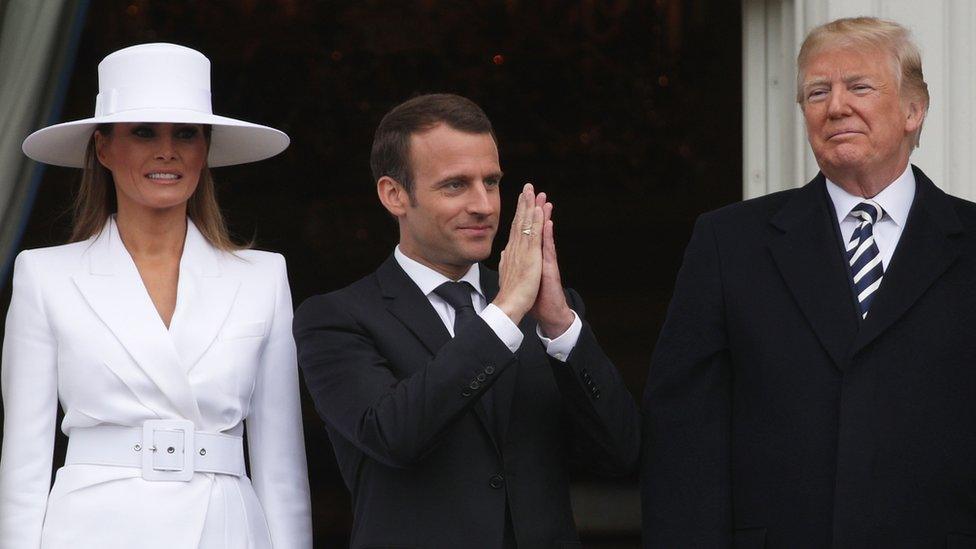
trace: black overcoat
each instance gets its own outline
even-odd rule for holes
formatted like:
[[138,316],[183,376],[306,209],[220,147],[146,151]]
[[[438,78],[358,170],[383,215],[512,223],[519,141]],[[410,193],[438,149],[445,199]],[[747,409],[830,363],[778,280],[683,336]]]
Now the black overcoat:
[[915,548],[976,547],[976,204],[944,194],[916,167],[917,190],[906,225],[866,320],[859,320],[835,215],[821,174],[804,187],[740,203],[703,215],[697,223],[680,272],[666,322],[656,348],[643,401],[645,438],[641,472],[645,547],[840,548]]

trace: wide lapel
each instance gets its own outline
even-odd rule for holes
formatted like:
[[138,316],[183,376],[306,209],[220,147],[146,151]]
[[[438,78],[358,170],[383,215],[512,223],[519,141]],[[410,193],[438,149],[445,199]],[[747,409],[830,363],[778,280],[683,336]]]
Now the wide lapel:
[[[395,257],[391,256],[377,270],[378,282],[388,310],[392,314],[425,345],[432,355],[436,355],[440,348],[451,339],[450,334],[428,299],[397,263]],[[484,407],[476,404],[472,409],[498,448]]]
[[[492,386],[493,396],[495,426],[500,442],[503,446],[506,436],[511,415],[511,409],[520,367],[521,349],[516,354],[516,360],[506,368]],[[481,265],[480,270],[480,282],[487,303],[491,303],[498,293],[499,287],[497,272],[488,269]],[[522,325],[531,323],[528,316],[522,321]]]
[[[126,350],[134,363],[151,380],[180,416],[195,422],[200,422],[200,411],[170,335],[158,314],[143,283],[136,266],[121,241],[114,219],[110,219],[101,233],[88,250],[89,268],[72,276],[77,287],[91,308]],[[143,401],[159,401],[154,394],[141,394],[147,388],[133,379],[132,364],[106,360],[105,364]]]
[[822,345],[839,369],[845,369],[848,349],[859,326],[850,285],[848,269],[844,261],[836,228],[836,217],[826,191],[824,178],[821,174],[796,193],[770,221],[777,231],[770,239],[768,244],[771,254],[794,298]]
[[199,362],[200,358],[214,342],[234,303],[240,286],[240,280],[225,269],[221,268],[221,254],[225,261],[246,261],[229,253],[224,254],[209,244],[192,222],[188,220],[187,233],[180,263],[177,303],[171,323],[170,331],[184,369],[187,373]]
[[916,194],[902,235],[866,318],[851,350],[852,355],[871,342],[907,311],[934,281],[952,265],[959,255],[958,240],[954,236],[963,233],[962,226],[948,196],[934,185],[919,169],[913,166],[916,183]]

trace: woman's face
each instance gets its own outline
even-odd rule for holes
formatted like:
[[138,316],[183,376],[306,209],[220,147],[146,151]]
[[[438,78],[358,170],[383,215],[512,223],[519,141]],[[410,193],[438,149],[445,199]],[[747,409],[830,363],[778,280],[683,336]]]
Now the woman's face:
[[178,123],[116,123],[110,133],[95,132],[97,159],[112,173],[115,184],[119,211],[133,209],[165,210],[180,207],[185,208],[186,203],[197,187],[208,153],[208,145],[202,124]]

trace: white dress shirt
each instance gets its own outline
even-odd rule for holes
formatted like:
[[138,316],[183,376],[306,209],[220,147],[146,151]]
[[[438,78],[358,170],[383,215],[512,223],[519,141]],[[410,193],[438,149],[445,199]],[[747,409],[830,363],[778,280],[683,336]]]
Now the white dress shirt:
[[[514,353],[519,348],[524,336],[516,324],[498,307],[487,302],[480,284],[480,265],[476,263],[456,282],[468,282],[472,287],[472,303],[479,315],[506,346]],[[394,252],[395,259],[408,276],[426,296],[452,337],[455,315],[453,307],[433,291],[443,283],[453,281],[442,274],[406,256],[397,245]],[[574,310],[574,322],[563,334],[554,339],[545,338],[537,328],[537,335],[545,346],[548,354],[560,361],[565,362],[575,345],[581,332],[582,324]]]
[[[879,205],[884,212],[880,220],[874,223],[873,234],[881,256],[883,267],[886,271],[902,234],[916,192],[916,181],[910,163],[899,177],[871,199]],[[851,194],[827,178],[826,183],[828,193],[838,219],[841,235],[845,244],[850,241],[852,234],[862,220],[850,215],[851,209],[867,199]],[[842,245],[844,250],[846,255],[846,247]]]

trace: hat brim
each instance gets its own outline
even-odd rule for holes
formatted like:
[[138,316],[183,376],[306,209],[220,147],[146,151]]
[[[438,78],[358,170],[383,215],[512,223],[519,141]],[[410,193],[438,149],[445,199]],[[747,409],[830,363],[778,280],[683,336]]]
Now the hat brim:
[[28,157],[41,162],[62,166],[80,168],[84,166],[86,149],[92,134],[99,124],[131,122],[162,123],[188,123],[211,125],[212,131],[208,162],[208,167],[218,167],[252,162],[268,158],[285,150],[290,142],[288,135],[277,129],[231,118],[188,110],[174,109],[138,109],[114,113],[110,115],[62,123],[38,130],[27,137],[23,143],[22,150]]

